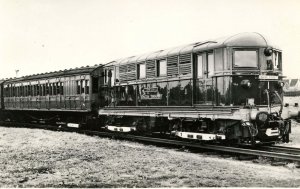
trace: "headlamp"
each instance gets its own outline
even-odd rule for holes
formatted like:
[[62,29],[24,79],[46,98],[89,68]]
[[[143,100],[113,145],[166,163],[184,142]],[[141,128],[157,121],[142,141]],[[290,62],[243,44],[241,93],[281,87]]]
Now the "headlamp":
[[271,56],[273,52],[272,48],[271,47],[267,47],[266,49],[265,47],[264,54],[266,56]]

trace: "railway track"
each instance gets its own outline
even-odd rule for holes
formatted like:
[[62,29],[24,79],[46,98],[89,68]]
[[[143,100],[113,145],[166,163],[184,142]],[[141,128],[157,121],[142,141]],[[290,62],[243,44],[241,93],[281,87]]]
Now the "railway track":
[[250,147],[233,147],[221,145],[215,145],[209,144],[197,143],[193,141],[183,141],[172,139],[156,138],[145,136],[132,135],[132,134],[117,133],[98,131],[84,130],[72,128],[62,127],[53,126],[49,125],[29,124],[8,122],[0,122],[0,126],[11,127],[25,127],[43,129],[59,131],[71,132],[75,132],[84,134],[102,137],[108,137],[118,139],[124,139],[150,143],[163,145],[184,147],[196,149],[202,149],[228,153],[249,155],[261,157],[266,157],[278,159],[286,161],[291,161],[300,162],[300,148],[295,148],[279,146],[261,146],[256,148]]
[[281,146],[264,146],[266,147],[261,147],[258,149],[262,150],[266,150],[274,152],[284,153],[291,154],[296,154],[300,155],[300,148],[287,147]]

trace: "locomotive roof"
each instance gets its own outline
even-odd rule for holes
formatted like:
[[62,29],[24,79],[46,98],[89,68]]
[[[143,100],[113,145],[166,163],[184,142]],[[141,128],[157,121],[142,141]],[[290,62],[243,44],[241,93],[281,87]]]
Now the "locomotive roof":
[[250,32],[248,33],[242,33],[234,35],[228,37],[224,37],[212,40],[203,41],[189,44],[176,47],[147,53],[141,55],[133,56],[125,58],[115,60],[109,65],[114,65],[130,63],[134,63],[143,62],[147,60],[154,59],[162,59],[168,56],[173,56],[188,53],[195,52],[217,48],[226,47],[230,47],[234,46],[239,47],[249,47],[253,46],[258,47],[270,47],[277,48],[271,44],[264,36],[258,33],[254,32]]
[[5,82],[9,81],[10,82],[14,82],[32,80],[41,79],[57,77],[69,75],[74,75],[78,74],[91,73],[94,69],[98,67],[100,65],[96,65],[92,66],[87,66],[85,67],[83,66],[79,68],[74,68],[62,70],[51,72],[49,72],[38,74],[29,75],[16,78],[14,78],[6,79]]

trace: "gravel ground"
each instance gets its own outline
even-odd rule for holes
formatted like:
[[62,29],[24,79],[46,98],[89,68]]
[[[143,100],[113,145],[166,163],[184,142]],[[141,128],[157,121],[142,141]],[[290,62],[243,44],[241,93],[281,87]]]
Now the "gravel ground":
[[[300,187],[300,169],[295,168],[295,163],[277,167],[261,163],[254,163],[250,161],[240,161],[229,158],[225,158],[214,155],[197,154],[179,150],[162,148],[133,142],[105,139],[97,137],[92,137],[74,133],[55,132],[51,131],[33,129],[17,128],[8,128],[0,127],[0,187],[114,187]],[[300,125],[295,129],[300,131]]]

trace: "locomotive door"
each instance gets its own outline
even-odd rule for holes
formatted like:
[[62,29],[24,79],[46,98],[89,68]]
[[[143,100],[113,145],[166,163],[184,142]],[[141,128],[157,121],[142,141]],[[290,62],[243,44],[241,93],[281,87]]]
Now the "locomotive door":
[[193,100],[195,105],[212,105],[213,101],[213,85],[212,76],[214,73],[214,61],[213,52],[205,52],[197,54],[194,57],[194,66],[193,64],[194,70],[194,96]]

